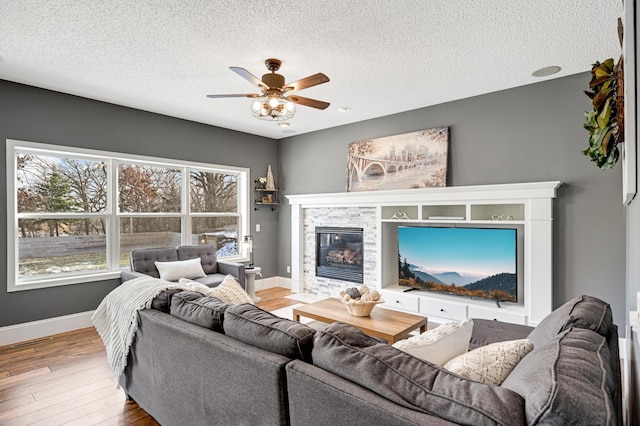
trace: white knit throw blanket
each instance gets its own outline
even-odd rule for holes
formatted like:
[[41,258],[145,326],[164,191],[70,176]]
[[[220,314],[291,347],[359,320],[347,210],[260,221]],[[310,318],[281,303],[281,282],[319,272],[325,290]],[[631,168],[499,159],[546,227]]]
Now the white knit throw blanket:
[[187,290],[192,288],[178,283],[174,283],[151,277],[143,277],[124,282],[105,297],[92,316],[92,321],[105,345],[109,364],[117,381],[127,365],[128,353],[138,326],[138,311],[142,309],[148,309],[151,305],[152,300],[165,289],[176,288]]

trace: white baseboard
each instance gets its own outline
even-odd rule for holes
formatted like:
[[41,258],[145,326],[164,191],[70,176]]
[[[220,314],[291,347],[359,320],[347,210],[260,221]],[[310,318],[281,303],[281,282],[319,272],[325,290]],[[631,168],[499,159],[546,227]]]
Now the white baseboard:
[[275,287],[280,287],[290,289],[292,288],[291,284],[291,280],[292,279],[278,276],[274,276],[276,277],[272,277],[261,279],[259,278],[255,280],[255,286],[256,291],[262,290]]
[[0,327],[0,346],[10,345],[15,343],[27,341],[88,327],[93,327],[91,320],[94,311],[89,311],[69,315],[41,320],[25,323],[2,327]]

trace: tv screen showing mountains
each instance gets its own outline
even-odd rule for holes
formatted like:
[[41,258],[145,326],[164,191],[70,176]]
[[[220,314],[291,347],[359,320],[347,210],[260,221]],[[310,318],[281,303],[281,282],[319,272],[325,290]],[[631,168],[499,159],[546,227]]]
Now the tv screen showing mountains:
[[438,274],[429,274],[421,271],[414,265],[408,265],[408,268],[401,264],[400,271],[399,284],[403,286],[407,286],[425,290],[437,291],[450,294],[504,301],[517,302],[517,276],[513,273],[501,273],[470,282],[468,282],[474,278],[461,275],[455,272],[449,272]]
[[513,302],[517,302],[516,245],[514,229],[399,227],[398,232],[399,254],[398,252],[399,281],[400,285],[414,288],[470,297]]

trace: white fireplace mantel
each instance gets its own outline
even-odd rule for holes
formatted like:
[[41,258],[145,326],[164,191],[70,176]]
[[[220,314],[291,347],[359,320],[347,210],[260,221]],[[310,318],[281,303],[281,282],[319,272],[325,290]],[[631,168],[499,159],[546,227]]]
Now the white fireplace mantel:
[[[540,182],[398,190],[292,195],[285,195],[291,206],[292,287],[295,292],[303,292],[305,288],[304,275],[304,224],[305,210],[310,209],[363,207],[376,208],[376,243],[379,248],[375,262],[378,287],[383,288],[390,286],[397,272],[385,272],[385,265],[392,265],[398,254],[384,247],[398,224],[413,223],[428,224],[466,224],[471,225],[496,224],[496,213],[506,213],[509,219],[498,223],[518,225],[523,229],[524,245],[524,305],[511,310],[524,319],[523,323],[535,325],[552,310],[552,300],[553,206],[552,201],[561,185],[559,181]],[[398,219],[397,212],[402,212],[405,219]],[[349,226],[347,218],[344,226]]]
[[289,195],[285,196],[292,206],[300,205],[304,208],[327,206],[374,206],[378,204],[390,205],[399,203],[467,201],[525,199],[530,198],[555,198],[557,189],[561,186],[561,182],[557,181],[523,183],[446,187],[419,189],[332,193]]

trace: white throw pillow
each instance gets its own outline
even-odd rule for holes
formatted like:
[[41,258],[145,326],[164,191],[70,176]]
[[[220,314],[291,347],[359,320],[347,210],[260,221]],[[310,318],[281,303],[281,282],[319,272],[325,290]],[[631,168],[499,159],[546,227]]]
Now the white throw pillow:
[[217,298],[229,304],[235,304],[246,303],[255,304],[251,298],[233,276],[228,274],[219,286],[212,288],[207,287],[197,282],[186,279],[180,279],[180,284],[184,285],[191,286],[194,291],[197,291],[209,296]]
[[392,346],[419,358],[440,366],[444,365],[447,361],[467,351],[469,344],[473,328],[473,319],[468,319],[464,321],[447,323],[421,334],[396,342]]
[[168,281],[175,281],[181,278],[190,278],[188,279],[198,278],[206,276],[202,267],[200,258],[191,259],[182,261],[162,262],[154,262],[159,272],[161,279]]
[[446,369],[466,378],[484,383],[499,385],[503,382],[515,367],[534,347],[533,342],[527,339],[520,339],[511,341],[497,342],[478,348],[458,356],[448,361],[444,366]]

